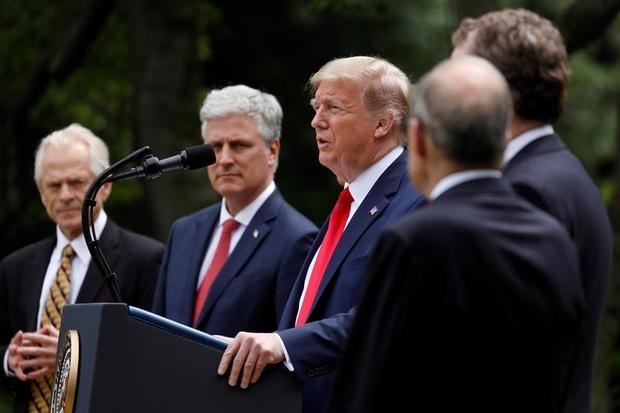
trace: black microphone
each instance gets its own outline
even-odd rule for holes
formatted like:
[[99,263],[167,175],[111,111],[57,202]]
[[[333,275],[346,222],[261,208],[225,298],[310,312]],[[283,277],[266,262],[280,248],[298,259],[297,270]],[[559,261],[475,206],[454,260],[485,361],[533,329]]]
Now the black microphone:
[[208,166],[215,162],[215,155],[210,144],[204,144],[186,148],[178,155],[171,156],[160,161],[157,157],[152,156],[148,156],[142,160],[142,164],[128,171],[113,175],[108,178],[107,182],[119,181],[129,179],[134,177],[150,179],[154,179],[158,178],[165,172],[181,169],[187,169],[192,170]]

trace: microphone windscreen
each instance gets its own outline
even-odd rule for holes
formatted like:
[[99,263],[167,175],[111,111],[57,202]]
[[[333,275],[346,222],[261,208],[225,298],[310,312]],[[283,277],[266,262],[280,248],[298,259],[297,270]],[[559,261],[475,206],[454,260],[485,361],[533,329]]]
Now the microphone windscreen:
[[215,155],[212,148],[210,144],[203,144],[186,148],[185,150],[187,157],[187,166],[189,170],[201,168],[215,163]]

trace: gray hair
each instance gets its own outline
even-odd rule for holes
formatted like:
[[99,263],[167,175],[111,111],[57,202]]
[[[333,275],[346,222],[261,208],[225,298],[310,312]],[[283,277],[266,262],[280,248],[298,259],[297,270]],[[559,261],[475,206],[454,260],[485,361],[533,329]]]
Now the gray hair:
[[[283,116],[283,111],[276,97],[268,93],[241,84],[218,89],[214,89],[207,95],[199,112],[201,123],[201,134],[205,140],[208,121],[214,118],[222,117],[231,114],[245,114],[255,118],[258,132],[263,139],[266,149],[272,141],[281,138],[281,128]],[[278,158],[276,157],[272,170],[275,174],[278,164]]]
[[214,118],[221,117],[231,114],[248,114],[256,120],[258,132],[267,144],[276,139],[280,138],[283,113],[282,109],[277,99],[272,95],[244,85],[236,85],[218,89],[214,89],[207,95],[199,112],[202,125],[201,132],[204,139],[208,121]]
[[38,186],[40,184],[42,176],[42,167],[44,155],[47,148],[51,146],[61,149],[66,147],[75,142],[82,142],[88,147],[90,158],[90,169],[97,176],[109,166],[109,151],[107,146],[103,140],[95,135],[93,132],[79,124],[74,123],[63,129],[55,131],[42,139],[35,153],[34,178]]
[[[511,120],[512,110],[512,101],[508,85],[501,74],[487,60],[470,56],[444,61],[423,78],[413,87],[412,98],[415,103],[412,109],[412,115],[418,119],[435,145],[454,161],[471,164],[485,164],[498,162],[504,150],[506,133]],[[469,75],[473,69],[478,71],[468,78],[463,76],[457,81],[446,81],[446,77],[437,75],[443,68]],[[482,82],[479,76],[484,76]]]
[[349,80],[360,83],[363,87],[362,94],[362,100],[369,112],[376,115],[387,112],[393,116],[396,125],[395,129],[399,144],[404,144],[406,140],[404,125],[407,119],[410,107],[409,93],[410,83],[408,78],[403,71],[391,63],[381,58],[366,56],[356,56],[352,57],[334,59],[327,63],[318,71],[309,78],[312,93],[316,92],[322,80]]

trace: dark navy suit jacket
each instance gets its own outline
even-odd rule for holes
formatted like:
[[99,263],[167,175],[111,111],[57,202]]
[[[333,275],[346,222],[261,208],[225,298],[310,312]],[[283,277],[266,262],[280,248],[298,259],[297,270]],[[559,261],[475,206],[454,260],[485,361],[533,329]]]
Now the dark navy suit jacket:
[[[52,251],[56,244],[56,237],[51,237],[27,246],[7,256],[0,264],[0,362],[2,361],[11,339],[18,330],[27,331],[35,331],[41,290]],[[123,299],[127,304],[149,310],[151,306],[158,272],[164,248],[163,244],[157,241],[121,228],[109,218],[99,240],[100,248],[112,270],[118,274],[118,284]],[[112,302],[113,298],[95,264],[91,261],[75,303],[104,302]],[[27,412],[28,386],[18,380],[6,378],[6,382],[16,394],[15,412]],[[0,376],[4,376],[4,371],[0,368]]]
[[559,413],[566,399],[572,362],[579,348],[579,329],[585,307],[575,248],[565,231],[556,220],[518,197],[506,182],[496,178],[483,178],[462,183],[447,190],[435,200],[387,228],[383,233],[372,256],[366,288],[362,298],[333,392],[329,413],[366,413],[383,411],[390,405],[410,406],[405,410],[424,412],[541,413]]
[[405,150],[380,177],[350,220],[334,251],[324,275],[308,318],[308,324],[293,329],[306,274],[310,263],[325,236],[328,220],[324,224],[312,247],[295,283],[283,314],[278,333],[283,340],[297,377],[304,382],[303,396],[304,412],[319,412],[323,407],[333,380],[333,370],[344,347],[363,283],[363,279],[367,268],[369,255],[382,228],[389,223],[409,213],[422,202],[422,197],[410,184],[407,173],[407,158]]
[[591,393],[593,364],[599,325],[602,317],[611,263],[612,245],[612,234],[609,220],[599,192],[580,162],[566,147],[558,135],[553,134],[535,140],[522,149],[504,168],[504,176],[512,185],[516,192],[530,202],[554,216],[567,230],[577,247],[580,264],[581,280],[586,294],[587,310],[584,321],[579,355],[575,363],[569,399],[566,406],[568,412],[578,413],[591,411]]
[[[276,189],[258,210],[212,285],[196,327],[210,334],[219,334],[233,337],[240,331],[271,332],[276,329],[293,283],[317,232],[316,227],[307,219],[287,203]],[[168,318],[187,325],[191,325],[199,272],[213,231],[219,219],[221,204],[219,203],[189,216],[181,218],[174,223],[171,230],[155,294],[153,311]]]

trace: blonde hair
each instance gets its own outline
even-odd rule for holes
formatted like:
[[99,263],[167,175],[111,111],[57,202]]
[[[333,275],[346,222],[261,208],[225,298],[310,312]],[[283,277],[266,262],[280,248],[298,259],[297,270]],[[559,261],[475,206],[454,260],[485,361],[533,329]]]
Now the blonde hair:
[[318,71],[309,78],[312,93],[316,92],[322,80],[350,80],[362,84],[362,100],[370,113],[377,114],[388,112],[392,115],[397,126],[396,130],[399,137],[399,143],[403,144],[406,140],[404,124],[406,122],[410,107],[410,81],[402,70],[382,58],[366,56],[356,56],[352,57],[334,59],[327,63]]

